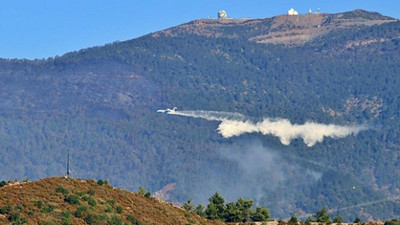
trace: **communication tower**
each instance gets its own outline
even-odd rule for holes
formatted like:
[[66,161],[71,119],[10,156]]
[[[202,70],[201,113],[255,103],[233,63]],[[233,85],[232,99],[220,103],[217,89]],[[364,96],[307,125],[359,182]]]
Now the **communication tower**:
[[70,178],[70,152],[68,148],[67,153],[67,166],[66,170],[67,168],[65,178]]

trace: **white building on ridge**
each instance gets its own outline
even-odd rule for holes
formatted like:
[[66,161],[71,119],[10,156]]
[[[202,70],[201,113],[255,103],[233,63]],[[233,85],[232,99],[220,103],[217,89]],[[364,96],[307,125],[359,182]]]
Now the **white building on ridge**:
[[288,15],[290,16],[294,15],[298,15],[298,12],[296,11],[292,8],[288,11]]
[[218,18],[221,19],[226,19],[227,18],[227,14],[226,11],[222,10],[221,10],[219,11],[218,12]]

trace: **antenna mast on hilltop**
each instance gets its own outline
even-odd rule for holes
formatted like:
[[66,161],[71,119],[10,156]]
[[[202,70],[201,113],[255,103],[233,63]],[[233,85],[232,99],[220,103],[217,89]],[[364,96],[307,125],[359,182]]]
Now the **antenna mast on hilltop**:
[[70,171],[69,167],[70,165],[69,166],[70,162],[70,152],[68,148],[67,153],[67,167],[66,176],[64,177],[69,178],[70,178]]

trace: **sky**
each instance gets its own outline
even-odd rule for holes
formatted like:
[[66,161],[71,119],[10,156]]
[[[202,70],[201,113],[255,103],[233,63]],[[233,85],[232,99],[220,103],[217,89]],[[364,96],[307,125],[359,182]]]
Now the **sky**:
[[225,10],[230,18],[265,18],[287,13],[288,9],[293,8],[301,14],[306,13],[311,9],[316,12],[318,8],[325,13],[335,13],[349,11],[356,9],[363,9],[376,12],[399,19],[400,15],[400,0],[140,0],[8,0],[0,0],[0,58],[38,59],[59,56],[69,52],[95,46],[99,46],[116,41],[124,41],[194,20],[202,18],[216,18],[219,10]]

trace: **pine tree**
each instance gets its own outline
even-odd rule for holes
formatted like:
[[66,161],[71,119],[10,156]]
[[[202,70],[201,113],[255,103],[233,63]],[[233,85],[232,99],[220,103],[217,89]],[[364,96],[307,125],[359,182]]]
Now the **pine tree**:
[[206,210],[207,218],[211,219],[212,220],[217,220],[215,219],[223,220],[225,212],[225,207],[224,202],[225,204],[225,199],[217,192],[210,198],[209,199],[209,205],[208,205]]
[[253,205],[253,201],[252,199],[246,200],[240,197],[237,201],[236,203],[236,207],[241,211],[243,219],[242,222],[247,222],[251,220],[251,215],[254,213],[252,209],[251,208]]
[[227,222],[241,222],[244,220],[243,213],[237,206],[235,203],[231,202],[227,204],[226,203],[225,220]]
[[298,219],[296,214],[293,213],[289,221],[289,223],[295,224],[298,223]]
[[252,219],[254,221],[266,221],[270,216],[269,210],[267,208],[260,206],[259,205],[256,209],[255,213],[253,214]]
[[200,204],[195,208],[194,212],[200,216],[202,217],[206,217],[206,214],[204,210],[204,206],[201,204]]
[[190,198],[183,204],[183,208],[189,211],[193,211],[194,209],[194,205],[192,199],[193,198]]
[[328,210],[324,207],[319,211],[317,212],[315,217],[316,217],[317,222],[328,223],[332,222],[331,221],[330,214],[328,214]]
[[333,223],[338,223],[339,224],[343,223],[344,219],[341,215],[337,215],[333,220]]

